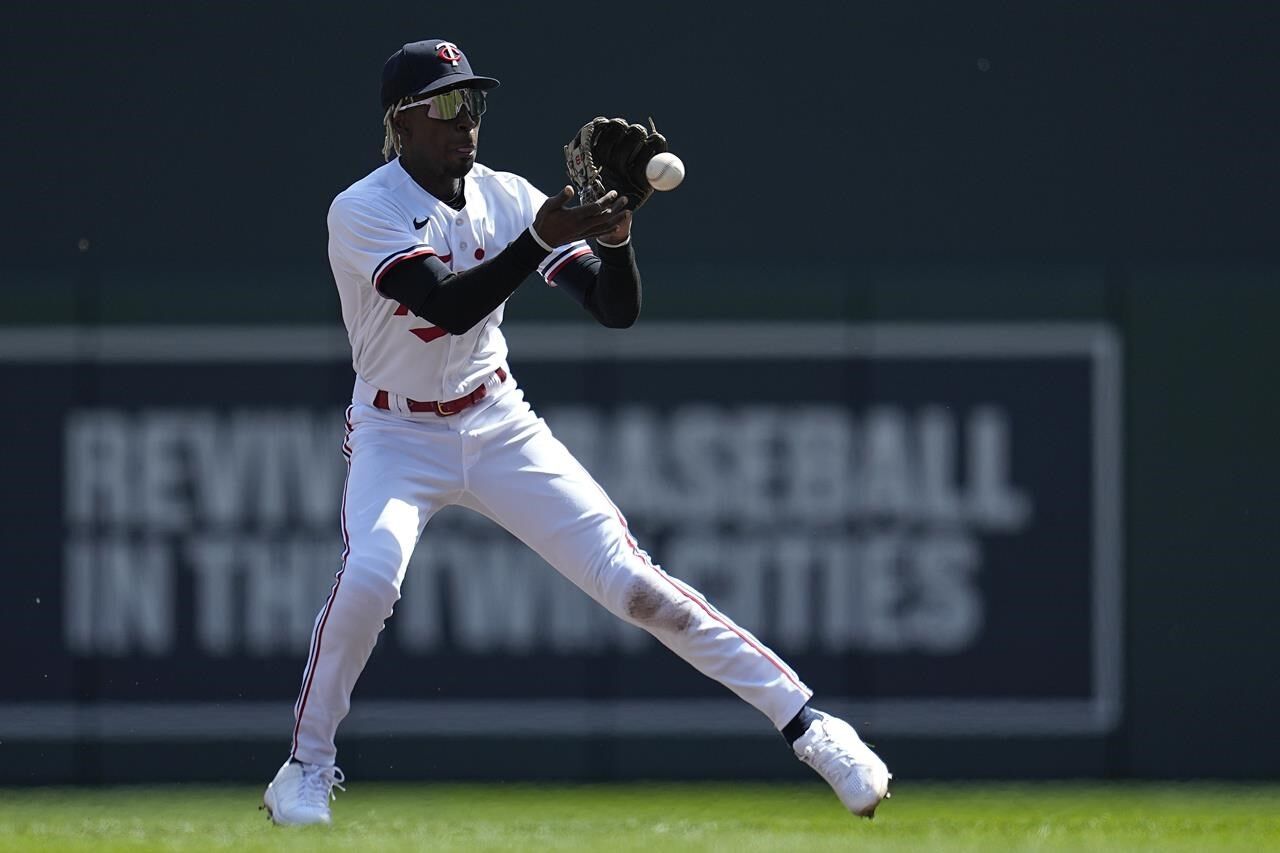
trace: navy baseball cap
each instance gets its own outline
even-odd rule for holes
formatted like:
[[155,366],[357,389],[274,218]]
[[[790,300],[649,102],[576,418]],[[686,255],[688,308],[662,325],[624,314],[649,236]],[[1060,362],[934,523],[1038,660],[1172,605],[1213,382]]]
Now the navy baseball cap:
[[407,96],[428,94],[465,84],[480,89],[489,89],[501,85],[497,79],[474,75],[466,57],[453,42],[442,39],[427,39],[407,44],[390,56],[384,65],[381,86],[381,100],[383,112]]

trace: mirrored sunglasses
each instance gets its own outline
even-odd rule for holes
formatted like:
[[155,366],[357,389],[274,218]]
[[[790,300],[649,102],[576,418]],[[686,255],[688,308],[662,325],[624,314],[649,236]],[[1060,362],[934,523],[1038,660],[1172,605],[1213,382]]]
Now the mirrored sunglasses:
[[419,106],[428,105],[428,117],[435,119],[450,120],[456,118],[465,106],[472,119],[477,119],[486,111],[486,96],[483,90],[472,88],[462,88],[440,93],[399,105],[396,109],[396,113]]

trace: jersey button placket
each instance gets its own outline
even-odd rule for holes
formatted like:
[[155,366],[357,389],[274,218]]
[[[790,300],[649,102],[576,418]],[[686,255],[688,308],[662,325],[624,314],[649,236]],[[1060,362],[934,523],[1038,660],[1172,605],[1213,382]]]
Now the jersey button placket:
[[[441,399],[448,399],[459,395],[452,393],[454,383],[453,378],[456,372],[456,366],[454,361],[456,337],[452,335],[445,337],[447,344],[447,349],[444,367],[441,374]],[[456,272],[464,262],[464,253],[469,247],[468,240],[458,238],[469,235],[469,218],[464,211],[454,217],[453,222],[454,229],[453,242],[458,251],[453,268]],[[457,427],[456,423],[452,425]]]
[[[470,231],[469,224],[466,216],[459,216],[454,219],[454,224],[460,236],[464,238],[470,235]],[[460,250],[466,250],[470,248],[470,243],[467,239],[463,239],[458,243]]]

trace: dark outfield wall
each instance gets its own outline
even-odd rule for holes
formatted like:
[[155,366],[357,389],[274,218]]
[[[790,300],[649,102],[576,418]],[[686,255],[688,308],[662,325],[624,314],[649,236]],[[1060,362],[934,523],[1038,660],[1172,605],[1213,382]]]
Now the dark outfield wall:
[[[729,312],[737,349],[708,364],[688,358],[689,330],[651,337],[664,320],[710,317],[668,289],[696,283],[655,267],[649,316],[618,340],[635,340],[629,358],[595,353],[562,330],[538,347],[516,345],[512,364],[544,413],[610,486],[659,561],[694,580],[789,657],[829,702],[847,704],[904,776],[1274,777],[1277,755],[1270,733],[1279,682],[1274,652],[1277,404],[1268,368],[1277,362],[1275,267],[1171,266],[1108,274],[1098,268],[953,266],[867,269],[798,292],[798,306],[821,304],[840,280],[842,309],[770,319],[880,324],[881,338],[793,332],[752,345],[742,312]],[[333,448],[349,379],[340,330],[329,324],[321,354],[296,340],[272,344],[275,327],[250,327],[236,339],[260,355],[231,363],[195,329],[166,326],[165,359],[131,362],[154,338],[115,326],[42,350],[21,345],[46,327],[5,330],[2,375],[13,401],[8,507],[0,531],[11,544],[3,637],[9,660],[0,710],[6,781],[181,778],[259,778],[278,761],[310,618],[337,564],[332,515],[341,474]],[[656,648],[626,641],[530,555],[495,533],[439,519],[362,691],[372,713],[344,736],[343,765],[365,777],[802,776],[759,719],[731,704],[679,705],[723,697]],[[806,477],[878,492],[890,509],[808,514],[782,499],[793,483],[792,453]],[[836,481],[822,477],[831,418],[852,428],[857,450],[889,461],[869,471],[831,461]],[[685,470],[698,424],[714,424],[729,471],[756,471],[740,489],[714,465]],[[860,550],[887,527],[905,530],[914,556],[886,570]],[[691,483],[721,496],[708,514],[664,507],[661,491]],[[570,321],[575,315],[557,293],[536,286],[512,305]],[[477,771],[469,728],[495,719],[494,762]],[[777,599],[795,560],[810,566],[799,611]],[[1100,408],[1098,364],[1121,368],[1120,407]],[[905,321],[933,354],[922,364],[893,356]],[[895,504],[901,471],[933,471],[932,487]],[[1118,554],[1083,547],[1115,519],[1123,520]],[[1111,422],[1122,427],[1119,462],[1097,452]],[[957,526],[930,501],[970,494]],[[94,366],[90,354],[103,345],[126,358]],[[527,700],[570,700],[558,716]],[[1002,714],[1000,700],[1040,703]],[[1121,567],[1120,590],[1100,568]]]
[[[302,3],[253,6],[75,4],[13,16],[0,35],[6,74],[6,209],[0,240],[0,318],[6,324],[334,323],[337,305],[324,261],[323,211],[334,192],[378,162],[377,67],[399,41],[435,34],[458,40],[480,68],[505,80],[486,119],[482,160],[553,188],[560,180],[559,145],[580,122],[599,112],[655,117],[691,169],[685,188],[655,200],[637,229],[648,285],[646,320],[797,320],[851,323],[1083,323],[1114,336],[1122,372],[1122,462],[1113,469],[1123,522],[1120,716],[1093,732],[933,735],[905,725],[870,726],[900,775],[1275,776],[1280,754],[1271,730],[1280,693],[1275,643],[1279,405],[1270,374],[1280,355],[1272,325],[1280,305],[1273,204],[1276,186],[1275,11],[1269,3],[1124,7],[1106,4],[830,6],[696,7],[679,35],[596,16],[609,44],[584,52],[570,22],[499,6],[427,20],[418,6],[361,3],[359,13]],[[281,757],[267,724],[229,750],[175,737],[98,739],[133,723],[76,714],[77,702],[206,698],[245,676],[237,698],[279,703],[286,716],[295,656],[266,621],[230,632],[235,657],[256,635],[267,651],[218,669],[217,654],[195,654],[199,598],[180,581],[172,596],[189,610],[136,609],[121,623],[89,620],[61,594],[77,565],[75,537],[137,537],[90,518],[85,530],[61,503],[76,409],[200,407],[173,389],[174,373],[143,379],[110,366],[73,375],[61,356],[51,365],[7,360],[10,420],[28,431],[23,454],[9,456],[5,537],[29,556],[6,570],[24,594],[5,597],[6,648],[37,650],[6,655],[6,701],[70,701],[72,743],[0,730],[0,781],[69,779],[264,776]],[[576,777],[799,774],[784,750],[763,740],[698,733],[685,717],[681,736],[516,737],[498,743],[491,775]],[[1079,380],[1038,365],[1031,377],[950,376],[944,363],[912,379],[886,364],[843,390],[791,389],[809,403],[832,396],[861,424],[871,402],[911,413],[986,396],[1021,419],[1070,426],[1093,411]],[[972,666],[973,692],[1030,686],[1048,695],[1089,696],[1091,673],[1081,670],[1078,575],[1062,585],[1062,642],[1044,676],[1016,643],[1001,641],[987,662],[970,648],[929,653],[960,656],[947,676]],[[353,775],[469,776],[471,744],[401,724],[395,737],[352,736],[342,762]],[[900,650],[847,650],[871,697],[923,690]],[[1085,512],[1094,491],[1043,475],[1057,450],[1033,446],[1034,476],[1015,457],[1014,483]],[[340,359],[316,367],[292,402],[318,414],[341,407],[346,377]],[[513,319],[571,320],[558,294],[528,287],[511,302]],[[220,405],[278,405],[237,374],[212,383]],[[628,397],[662,415],[664,378],[628,376]],[[999,581],[981,600],[1008,619],[1019,613],[1017,585]],[[1031,529],[1028,543],[1078,567],[1081,560],[1054,546],[1080,537]],[[441,657],[453,692],[502,691]],[[521,376],[556,405],[555,370],[532,365]],[[576,661],[595,693],[631,695]],[[842,685],[821,657],[805,661],[815,681]],[[580,398],[606,412],[623,398],[595,393]],[[994,578],[1017,551],[995,546]],[[394,699],[393,671],[370,688]],[[1044,613],[1029,606],[1021,618],[1044,629]],[[1089,453],[1064,442],[1059,461]],[[782,177],[761,174],[761,150]],[[640,666],[645,678],[682,677]],[[12,327],[0,343],[20,352]],[[751,392],[732,386],[722,404]],[[182,672],[184,652],[202,669]]]
[[383,59],[403,41],[440,35],[459,42],[480,68],[504,81],[485,120],[481,160],[553,188],[561,179],[560,146],[583,121],[598,113],[654,117],[690,167],[688,185],[644,229],[665,257],[698,260],[708,249],[788,251],[835,261],[849,256],[1064,256],[1273,253],[1275,216],[1268,216],[1280,171],[1271,143],[1279,129],[1275,101],[1277,9],[1273,3],[718,3],[650,4],[643,21],[628,8],[593,10],[589,25],[537,3],[418,4],[373,0],[363,3],[30,3],[8,16],[0,36],[6,133],[0,142],[9,199],[0,252],[7,262],[43,266],[89,235],[114,262],[141,267],[199,257],[200,268],[309,267],[321,275],[323,213],[334,192],[379,160],[378,76]]

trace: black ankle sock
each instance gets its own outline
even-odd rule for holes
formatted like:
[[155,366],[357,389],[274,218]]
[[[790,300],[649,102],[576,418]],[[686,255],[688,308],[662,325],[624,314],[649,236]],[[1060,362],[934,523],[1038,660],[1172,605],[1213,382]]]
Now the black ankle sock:
[[812,722],[817,719],[817,713],[806,704],[791,721],[782,728],[781,732],[789,745],[793,745],[807,730]]

